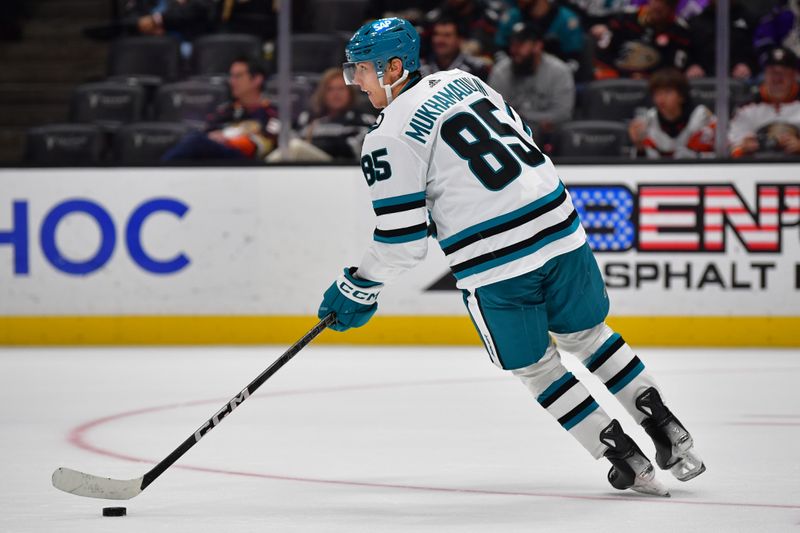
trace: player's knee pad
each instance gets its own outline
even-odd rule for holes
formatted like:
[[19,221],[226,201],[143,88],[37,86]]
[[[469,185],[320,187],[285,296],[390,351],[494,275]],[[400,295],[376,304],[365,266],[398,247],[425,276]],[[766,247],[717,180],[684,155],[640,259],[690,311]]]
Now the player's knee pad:
[[614,335],[614,331],[604,322],[592,328],[574,333],[560,334],[553,333],[559,348],[574,355],[583,361],[594,353],[607,341]]
[[563,375],[566,371],[561,362],[560,355],[556,349],[555,345],[551,342],[546,349],[544,355],[534,364],[521,368],[512,370],[512,373],[517,376],[534,395],[538,396],[551,384]]

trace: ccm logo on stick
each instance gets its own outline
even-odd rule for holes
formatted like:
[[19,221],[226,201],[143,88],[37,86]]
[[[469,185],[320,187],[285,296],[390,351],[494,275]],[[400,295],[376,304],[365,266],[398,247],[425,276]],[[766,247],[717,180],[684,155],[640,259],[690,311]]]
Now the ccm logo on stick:
[[[100,269],[110,260],[116,245],[116,227],[112,216],[104,207],[93,201],[85,199],[70,199],[57,204],[47,213],[42,221],[39,236],[43,255],[54,268],[66,274],[79,276],[88,275]],[[145,251],[141,239],[141,231],[146,220],[155,213],[166,212],[182,219],[189,207],[176,199],[156,198],[142,203],[131,214],[125,226],[125,241],[130,257],[141,269],[154,274],[170,274],[184,269],[191,261],[182,251],[170,259],[163,260],[154,258]],[[91,257],[79,261],[64,257],[56,240],[57,228],[64,219],[76,213],[84,214],[93,220],[100,232],[100,245]],[[14,201],[12,205],[12,225],[10,229],[0,228],[0,245],[10,245],[14,252],[14,275],[29,275],[29,221],[27,201]]]
[[209,431],[217,425],[240,404],[246,400],[251,395],[247,387],[240,394],[231,399],[229,403],[224,406],[209,420],[204,423],[194,434],[195,440],[197,442]]

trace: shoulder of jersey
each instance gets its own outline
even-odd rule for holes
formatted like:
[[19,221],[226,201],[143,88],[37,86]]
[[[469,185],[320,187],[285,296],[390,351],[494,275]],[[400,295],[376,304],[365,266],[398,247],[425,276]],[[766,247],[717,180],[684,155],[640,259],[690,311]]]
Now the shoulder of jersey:
[[461,76],[473,76],[459,69],[452,69],[447,71],[440,71],[423,77],[412,87],[405,92],[392,103],[384,109],[373,127],[370,129],[370,133],[391,135],[400,131],[406,124],[412,115],[421,104],[452,80]]

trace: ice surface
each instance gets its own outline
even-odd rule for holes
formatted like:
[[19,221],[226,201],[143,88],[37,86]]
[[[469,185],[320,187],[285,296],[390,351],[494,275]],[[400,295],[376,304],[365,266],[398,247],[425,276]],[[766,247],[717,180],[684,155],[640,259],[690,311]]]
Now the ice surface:
[[[594,460],[541,409],[517,379],[493,367],[479,348],[417,348],[311,347],[302,352],[143,493],[127,503],[127,518],[103,518],[100,509],[114,503],[78,497],[57,491],[49,483],[54,468],[64,466],[97,475],[125,479],[141,476],[174,448],[281,353],[286,347],[0,349],[0,453],[0,532],[196,532],[200,531],[341,532],[522,532],[752,532],[800,531],[800,350],[637,350],[663,388],[666,401],[693,434],[709,471],[685,485],[659,470],[674,497],[666,499],[614,491],[606,482],[607,462]],[[594,378],[566,362],[652,458],[652,444]]]

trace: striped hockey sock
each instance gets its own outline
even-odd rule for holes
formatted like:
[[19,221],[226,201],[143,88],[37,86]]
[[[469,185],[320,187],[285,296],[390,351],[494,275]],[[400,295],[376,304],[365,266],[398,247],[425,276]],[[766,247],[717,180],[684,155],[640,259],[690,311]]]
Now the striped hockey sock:
[[538,401],[561,425],[567,431],[596,458],[601,458],[606,448],[599,440],[600,431],[611,422],[610,418],[594,399],[582,383],[561,364],[560,356],[552,343],[543,358],[534,365],[511,371],[518,376]]
[[588,370],[600,379],[639,425],[646,416],[635,406],[636,398],[649,387],[658,388],[642,362],[620,335],[604,324],[576,334],[556,335],[559,346],[579,357]]

